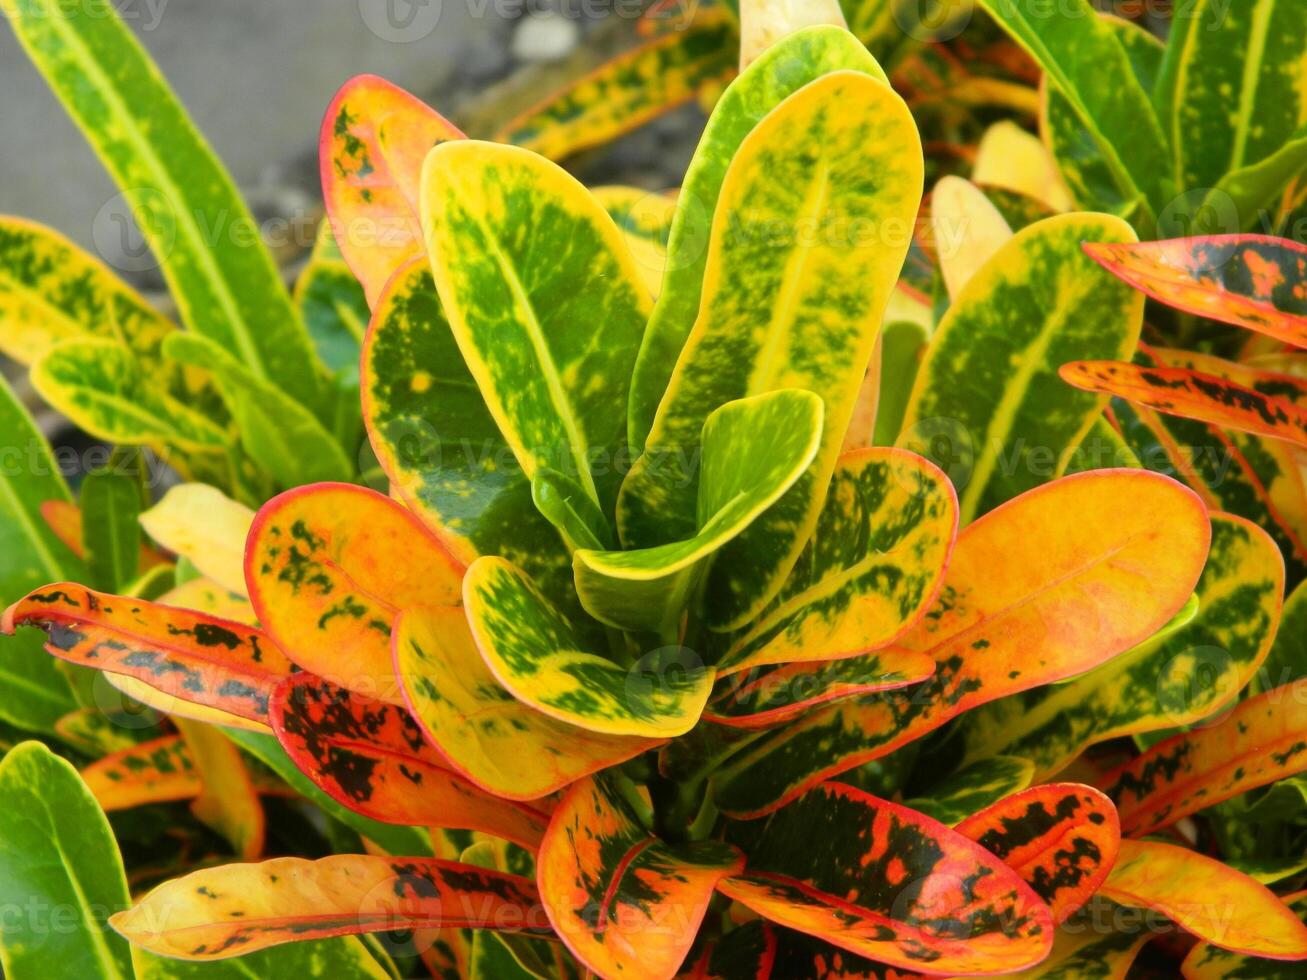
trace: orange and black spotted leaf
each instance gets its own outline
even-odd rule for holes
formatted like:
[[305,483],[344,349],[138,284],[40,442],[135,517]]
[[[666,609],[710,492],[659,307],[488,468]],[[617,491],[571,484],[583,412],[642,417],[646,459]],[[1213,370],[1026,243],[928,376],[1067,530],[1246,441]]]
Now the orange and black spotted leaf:
[[1191,814],[1242,793],[1307,771],[1307,683],[1298,681],[1245,700],[1216,724],[1174,735],[1105,777],[1101,784],[1118,806],[1123,832],[1134,838],[1156,832]]
[[747,873],[720,881],[717,890],[774,923],[806,933],[849,952],[896,968],[940,974],[996,974],[1023,969],[1041,961],[1052,947],[1054,926],[1051,912],[1019,874],[969,838],[917,812],[840,783],[828,781],[764,819],[731,824],[727,836],[748,855]]
[[690,967],[678,975],[678,980],[768,980],[773,976],[780,977],[789,975],[774,973],[777,950],[777,931],[764,921],[754,920],[738,926],[709,945]]
[[0,630],[10,634],[19,626],[39,627],[48,633],[46,649],[56,657],[75,664],[133,678],[167,695],[257,722],[266,722],[269,699],[277,684],[293,670],[292,665],[264,633],[248,626],[196,612],[98,592],[74,583],[56,583],[30,593],[6,610]]
[[265,504],[253,520],[245,550],[245,574],[251,602],[266,632],[298,666],[346,688],[393,703],[403,703],[392,665],[390,641],[393,620],[401,608],[418,603],[460,605],[463,566],[452,558],[414,514],[386,496],[355,485],[322,483],[289,490]]
[[713,888],[724,876],[740,872],[745,860],[733,846],[714,840],[674,845],[661,841],[645,828],[631,802],[621,796],[610,777],[600,773],[573,784],[555,811],[537,857],[537,879],[547,912],[555,930],[578,960],[595,973],[611,980],[668,980],[676,976],[692,947],[713,896]]
[[424,826],[481,831],[534,850],[539,843],[549,819],[538,808],[493,797],[451,770],[406,709],[345,690],[310,674],[298,674],[285,680],[274,695],[270,713],[273,729],[290,758],[323,791],[343,805],[374,820],[409,826]]
[[1064,365],[1058,370],[1062,379],[1076,388],[1116,396],[1164,413],[1287,442],[1299,447],[1307,447],[1307,411],[1291,402],[1216,376],[1184,368],[1151,366],[1111,361],[1075,361]]
[[216,960],[239,956],[288,942],[385,931],[455,928],[484,928],[549,937],[550,930],[534,884],[527,879],[455,862],[426,858],[396,858],[359,855],[337,855],[314,861],[284,857],[256,864],[236,864],[200,870],[156,887],[132,908],[111,916],[110,925],[134,944],[154,954],[185,960]]
[[1050,908],[1056,923],[1063,922],[1093,896],[1114,865],[1120,844],[1121,832],[1115,808],[1105,794],[1085,785],[1065,783],[1039,785],[1008,796],[959,823],[954,830],[988,850],[1017,872]]
[[1185,312],[1240,326],[1299,347],[1307,347],[1307,246],[1285,239],[1254,235],[1232,235],[1188,238],[1133,244],[1085,244],[1086,253],[1110,272],[1160,302]]

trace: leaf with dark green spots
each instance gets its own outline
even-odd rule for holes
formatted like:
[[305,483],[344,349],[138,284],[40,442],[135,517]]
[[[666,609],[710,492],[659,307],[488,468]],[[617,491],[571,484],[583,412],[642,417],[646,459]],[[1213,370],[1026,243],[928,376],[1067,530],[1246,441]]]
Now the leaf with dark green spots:
[[[890,645],[919,619],[938,594],[957,530],[957,499],[944,473],[921,457],[897,449],[873,448],[842,455],[814,531],[782,591],[758,619],[737,634],[721,637],[717,645],[724,648],[717,660],[718,674],[729,674],[771,664],[813,663],[861,655]],[[906,674],[918,678],[925,675],[907,657]],[[893,671],[897,656],[888,651],[880,664]]]
[[139,485],[132,479],[106,468],[88,474],[82,484],[80,495],[84,553],[93,586],[104,591],[115,592],[127,587],[137,574],[142,535],[139,521],[142,499]]
[[[769,980],[776,965],[777,931],[766,922],[755,920],[735,927],[710,945],[690,968],[679,975],[682,980]],[[787,977],[791,974],[777,974]]]
[[715,774],[716,798],[724,812],[741,817],[765,814],[821,780],[882,757],[936,729],[962,713],[999,698],[1066,679],[1096,667],[1154,635],[1185,605],[1196,583],[1209,547],[1208,514],[1198,497],[1172,480],[1138,471],[1102,471],[1066,478],[1025,494],[971,525],[959,535],[940,596],[920,624],[897,644],[929,655],[938,663],[934,676],[916,688],[870,695],[818,710],[750,745]]
[[562,722],[516,699],[497,679],[479,652],[462,609],[445,607],[417,607],[404,610],[394,624],[393,643],[395,671],[402,685],[405,700],[429,740],[452,768],[486,791],[509,800],[532,800],[542,798],[593,772],[619,764],[661,744],[657,740],[599,734]]
[[920,364],[928,343],[927,331],[921,324],[910,321],[898,321],[884,326],[881,339],[882,348],[881,377],[873,440],[875,446],[889,446],[895,444],[902,427],[902,423]]
[[422,201],[423,226],[437,290],[462,356],[505,440],[528,479],[543,465],[576,480],[605,514],[612,514],[626,448],[625,418],[612,407],[626,403],[631,371],[651,306],[633,259],[613,221],[583,186],[556,165],[523,149],[475,141],[450,141],[433,149],[423,170]]
[[622,629],[675,637],[686,608],[699,596],[701,585],[715,555],[741,534],[800,479],[811,464],[822,442],[824,404],[818,395],[797,389],[783,389],[726,403],[708,416],[702,430],[695,534],[684,540],[640,550],[614,551],[580,550],[574,556],[575,583],[583,607],[600,622]]
[[1038,778],[1048,778],[1072,762],[1087,746],[1111,739],[1199,722],[1234,697],[1256,674],[1276,634],[1284,568],[1275,545],[1264,532],[1245,520],[1218,513],[1212,516],[1212,545],[1193,601],[1165,629],[1133,649],[1067,683],[1000,700],[968,714],[960,723],[964,759],[973,760],[995,754],[1022,756],[1036,763]]
[[341,804],[380,822],[482,831],[532,849],[538,845],[548,819],[542,811],[492,797],[451,770],[406,709],[344,690],[312,675],[302,673],[286,679],[274,694],[270,711],[271,726],[288,755],[317,786]]
[[108,928],[104,918],[129,904],[127,884],[117,846],[106,817],[72,766],[39,743],[26,742],[9,751],[0,764],[0,837],[6,844],[0,851],[0,899],[14,908],[33,911],[11,917],[0,937],[0,963],[8,980],[69,980],[92,977],[108,980],[132,980],[128,945]]
[[626,668],[601,655],[525,574],[500,558],[482,557],[472,564],[464,578],[463,595],[468,619],[479,650],[497,679],[520,701],[560,721],[600,734],[662,738],[681,736],[696,724],[712,687],[713,673],[693,652],[673,645],[654,651],[636,665]]
[[955,827],[968,818],[999,800],[1027,788],[1033,780],[1035,766],[1027,760],[1009,756],[995,756],[967,765],[941,780],[931,783],[922,796],[904,800],[905,805],[947,825]]
[[1096,357],[1126,358],[1134,351],[1142,323],[1143,299],[1116,283],[1081,252],[1080,243],[1087,239],[1135,241],[1134,232],[1122,221],[1107,215],[1069,214],[1046,219],[1019,232],[969,282],[933,335],[907,410],[897,445],[926,456],[942,466],[958,487],[963,525],[1019,494],[1053,478],[1103,408],[1103,399],[1069,389],[1057,376],[1066,361]]
[[597,974],[611,978],[631,977],[643,980],[672,980],[690,950],[713,896],[713,888],[724,876],[740,872],[744,865],[743,855],[733,846],[714,840],[670,845],[649,833],[634,805],[617,790],[612,777],[597,774],[573,785],[555,810],[537,859],[537,876],[544,906],[556,931],[579,960]]
[[729,80],[737,71],[738,29],[734,18],[723,8],[706,7],[682,29],[669,31],[632,50],[620,54],[501,126],[494,137],[497,142],[518,144],[556,161],[581,151],[606,144],[692,99],[700,89]]
[[[882,82],[856,71],[839,71],[819,79],[793,95],[757,126],[741,146],[721,188],[705,268],[701,309],[660,404],[645,449],[623,484],[618,511],[618,533],[628,548],[654,547],[690,537],[695,531],[694,456],[707,415],[726,402],[788,387],[819,393],[826,406],[821,450],[806,473],[779,501],[722,551],[711,576],[706,607],[710,628],[737,629],[763,610],[783,587],[817,521],[887,305],[906,253],[907,239],[871,242],[853,230],[912,223],[920,198],[922,176],[918,134],[904,102]],[[794,233],[808,227],[826,229],[822,234]]]
[[271,256],[258,237],[256,221],[239,196],[229,175],[196,129],[141,44],[107,0],[68,5],[57,0],[4,0],[3,7],[22,45],[112,175],[161,267],[187,328],[231,354],[246,370],[312,411],[321,411],[323,390],[309,339],[281,282]]
[[831,782],[814,789],[762,820],[730,824],[727,837],[748,855],[748,872],[719,882],[718,890],[770,921],[812,935],[848,951],[894,967],[963,974],[1008,972],[1038,963],[1050,951],[1053,923],[1049,911],[1015,872],[974,842],[924,815],[843,784]]
[[711,115],[683,181],[668,242],[667,275],[645,334],[631,384],[629,439],[633,452],[642,451],[676,364],[699,314],[706,272],[710,232],[728,170],[743,143],[762,119],[800,88],[830,72],[848,70],[863,72],[889,84],[883,70],[849,32],[827,26],[816,26],[793,33],[762,54],[726,89]]
[[269,698],[277,683],[292,671],[291,663],[261,631],[236,623],[128,597],[101,594],[74,583],[56,583],[35,591],[6,609],[0,628],[8,634],[25,625],[45,629],[47,651],[68,662],[134,678],[166,694],[255,721],[266,722]]
[[[1289,962],[1277,962],[1227,951],[1209,942],[1200,942],[1190,950],[1179,968],[1184,980],[1291,980],[1302,973],[1301,965]],[[1307,918],[1307,890],[1283,896],[1284,904],[1301,918]]]

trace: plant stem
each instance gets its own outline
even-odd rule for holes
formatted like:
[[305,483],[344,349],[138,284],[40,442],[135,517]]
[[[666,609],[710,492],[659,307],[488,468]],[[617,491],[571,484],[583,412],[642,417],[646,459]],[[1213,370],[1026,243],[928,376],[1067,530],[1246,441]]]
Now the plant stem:
[[627,776],[619,770],[611,770],[610,778],[614,786],[625,801],[631,808],[646,830],[654,829],[654,812],[637,785]]

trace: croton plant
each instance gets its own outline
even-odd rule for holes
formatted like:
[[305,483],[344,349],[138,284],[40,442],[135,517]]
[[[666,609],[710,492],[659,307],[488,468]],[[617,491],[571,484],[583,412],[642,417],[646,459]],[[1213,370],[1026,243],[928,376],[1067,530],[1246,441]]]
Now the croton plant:
[[[31,419],[9,392],[0,409],[20,464],[4,466],[0,720],[0,957],[6,978],[778,978],[1298,976],[1307,955],[1307,599],[1307,250],[1292,235],[1306,161],[1303,5],[1190,3],[1175,16],[1169,44],[1077,1],[1040,17],[1015,0],[981,4],[1044,73],[1036,119],[996,119],[978,147],[928,160],[913,111],[835,5],[743,4],[744,67],[720,94],[677,193],[587,187],[534,147],[470,139],[415,97],[372,75],[347,82],[322,124],[321,167],[328,221],[293,297],[258,241],[204,233],[218,217],[252,222],[221,166],[105,1],[1,0],[18,36],[123,187],[175,298],[180,326],[55,232],[0,218],[0,342],[54,407],[115,448],[73,501]],[[556,148],[580,145],[571,124],[609,106],[608,135],[651,115],[645,87],[664,75],[614,70],[558,97]],[[1157,236],[1228,205],[1239,218],[1219,235]],[[186,479],[156,502],[146,465],[159,458]],[[991,75],[984,88],[1019,114],[1021,82]],[[864,3],[854,24],[885,26],[892,11]],[[711,57],[738,36],[733,5]]]

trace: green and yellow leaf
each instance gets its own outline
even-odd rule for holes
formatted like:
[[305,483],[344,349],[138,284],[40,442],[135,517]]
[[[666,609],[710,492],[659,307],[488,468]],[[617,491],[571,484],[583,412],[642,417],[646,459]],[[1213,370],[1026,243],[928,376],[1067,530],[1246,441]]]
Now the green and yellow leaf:
[[1011,756],[996,756],[964,766],[941,780],[931,782],[922,795],[904,801],[904,805],[954,828],[1006,797],[1028,788],[1033,780],[1035,766],[1027,760]]

